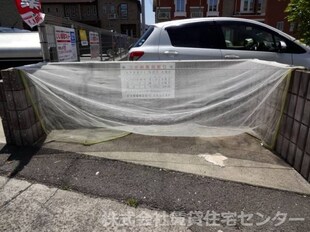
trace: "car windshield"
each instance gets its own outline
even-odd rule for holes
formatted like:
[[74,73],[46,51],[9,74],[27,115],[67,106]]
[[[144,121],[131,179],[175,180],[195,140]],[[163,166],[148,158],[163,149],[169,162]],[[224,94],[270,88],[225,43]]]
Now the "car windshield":
[[148,29],[136,43],[133,47],[141,47],[147,39],[151,34],[153,31],[154,30],[154,26],[150,26]]

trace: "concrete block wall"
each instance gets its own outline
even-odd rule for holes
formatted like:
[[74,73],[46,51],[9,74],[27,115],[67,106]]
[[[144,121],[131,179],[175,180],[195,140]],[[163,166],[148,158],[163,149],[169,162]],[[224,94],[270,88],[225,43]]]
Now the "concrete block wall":
[[18,70],[10,69],[1,71],[0,92],[0,114],[4,131],[6,138],[7,144],[22,146],[34,145],[45,138],[45,135],[38,117],[33,106],[38,104],[35,88],[28,80],[27,85],[33,101],[31,101]]
[[285,110],[281,122],[280,129],[275,149],[278,154],[298,171],[304,178],[310,182],[310,106],[310,71],[297,70],[294,74],[291,79],[290,87],[288,93]]

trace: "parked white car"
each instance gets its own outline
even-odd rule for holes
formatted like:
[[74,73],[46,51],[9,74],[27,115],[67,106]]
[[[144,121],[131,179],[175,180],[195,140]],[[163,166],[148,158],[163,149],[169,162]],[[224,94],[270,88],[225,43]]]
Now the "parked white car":
[[129,60],[137,60],[141,61],[152,60],[195,60],[218,59],[258,59],[278,62],[292,65],[303,66],[310,68],[310,48],[299,42],[294,38],[268,25],[252,20],[236,18],[217,17],[215,18],[200,18],[177,20],[159,23],[151,26],[129,51]]

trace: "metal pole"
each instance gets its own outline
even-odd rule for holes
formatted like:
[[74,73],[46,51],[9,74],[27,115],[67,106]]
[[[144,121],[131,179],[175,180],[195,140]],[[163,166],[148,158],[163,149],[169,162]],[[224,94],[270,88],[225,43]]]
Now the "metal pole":
[[145,31],[145,0],[141,0],[142,6],[141,5],[142,9],[142,22],[141,31],[141,35],[143,35]]
[[48,47],[48,42],[47,38],[46,27],[44,23],[41,23],[38,27],[40,41],[43,58],[44,63],[45,62],[49,62],[50,60],[50,55]]
[[100,61],[103,61],[103,51],[102,40],[102,36],[100,32],[97,33],[99,33],[99,37],[100,45],[99,43],[100,55]]

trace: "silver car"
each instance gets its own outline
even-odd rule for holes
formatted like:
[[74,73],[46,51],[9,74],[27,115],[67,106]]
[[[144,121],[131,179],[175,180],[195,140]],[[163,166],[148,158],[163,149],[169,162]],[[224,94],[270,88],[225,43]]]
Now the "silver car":
[[310,48],[302,44],[292,37],[268,25],[255,21],[246,19],[234,18],[217,17],[215,18],[200,18],[177,20],[159,23],[151,26],[129,51],[129,60],[191,60],[222,59],[258,59],[278,62],[292,65],[303,66],[310,68]]

